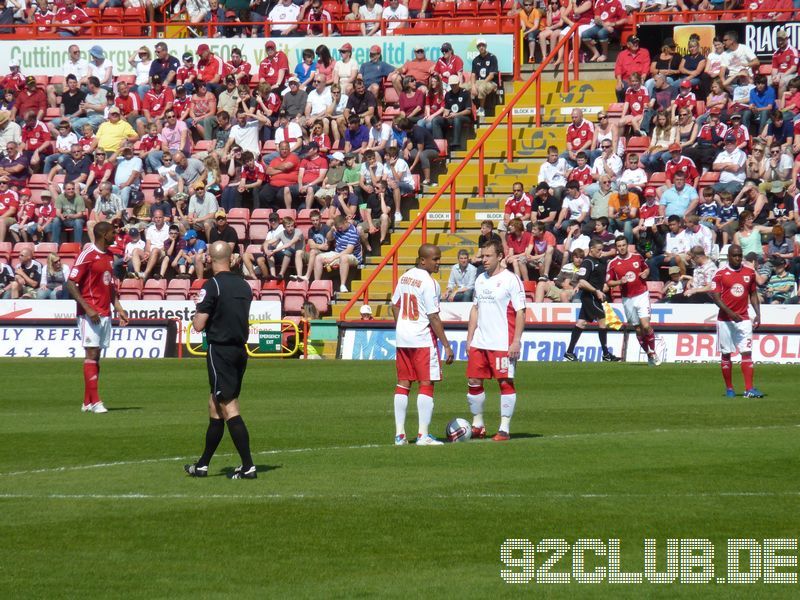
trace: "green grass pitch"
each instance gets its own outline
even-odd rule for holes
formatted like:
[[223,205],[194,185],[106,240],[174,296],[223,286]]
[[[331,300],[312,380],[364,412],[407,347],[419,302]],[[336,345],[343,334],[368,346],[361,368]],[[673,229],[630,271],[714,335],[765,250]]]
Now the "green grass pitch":
[[[724,543],[729,538],[798,538],[800,414],[796,367],[757,366],[756,384],[769,395],[761,400],[725,399],[718,366],[665,365],[657,369],[625,364],[521,364],[517,377],[519,396],[510,443],[475,441],[436,448],[392,447],[394,363],[250,361],[241,401],[260,475],[257,481],[230,481],[224,473],[239,463],[227,434],[205,480],[185,477],[181,466],[200,455],[206,423],[207,380],[204,360],[104,361],[100,392],[111,412],[105,415],[81,414],[82,376],[79,360],[0,361],[3,377],[0,422],[0,594],[4,598],[235,598],[513,597],[525,594],[565,597],[796,597],[799,585],[582,585],[506,584],[501,577],[500,546],[506,538],[564,538],[571,544],[578,538],[620,539],[623,571],[643,571],[643,539],[657,539],[662,570],[666,538],[707,538],[715,544],[715,572],[725,573]],[[463,364],[445,368],[445,381],[437,387],[432,431],[441,437],[448,419],[468,416]],[[493,434],[499,421],[497,384],[488,383],[487,428]],[[413,395],[406,430],[414,437],[417,417]],[[568,572],[572,565],[569,553],[552,570]],[[589,555],[587,565],[607,564]],[[537,569],[548,555],[536,554]]]

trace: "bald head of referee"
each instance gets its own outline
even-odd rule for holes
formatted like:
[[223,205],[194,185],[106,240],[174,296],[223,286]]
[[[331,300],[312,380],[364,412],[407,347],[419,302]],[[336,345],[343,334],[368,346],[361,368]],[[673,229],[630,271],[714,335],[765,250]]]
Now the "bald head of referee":
[[230,245],[226,242],[220,240],[211,244],[209,248],[209,253],[212,263],[212,270],[215,275],[221,272],[230,271],[230,264],[232,252]]

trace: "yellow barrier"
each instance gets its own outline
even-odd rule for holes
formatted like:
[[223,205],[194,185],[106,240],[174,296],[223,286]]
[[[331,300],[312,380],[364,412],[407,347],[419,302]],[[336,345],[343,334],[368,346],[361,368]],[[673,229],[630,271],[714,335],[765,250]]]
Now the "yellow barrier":
[[[297,322],[286,320],[259,320],[257,321],[250,321],[250,325],[256,325],[267,324],[280,325],[280,329],[273,331],[259,331],[259,342],[256,346],[256,350],[252,349],[253,344],[247,344],[246,349],[249,356],[254,357],[281,357],[294,355],[299,349],[301,344],[300,331]],[[186,349],[190,355],[202,357],[208,355],[203,344],[191,344],[192,323],[189,323],[186,329]],[[285,333],[290,333],[294,331],[294,346],[288,347],[283,344],[283,337]],[[279,349],[281,351],[271,351],[261,352],[260,349],[268,347]]]

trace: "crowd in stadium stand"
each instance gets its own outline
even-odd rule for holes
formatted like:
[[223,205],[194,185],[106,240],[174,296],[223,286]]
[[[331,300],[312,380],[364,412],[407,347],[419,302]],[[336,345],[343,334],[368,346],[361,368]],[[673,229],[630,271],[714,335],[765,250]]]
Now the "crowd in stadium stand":
[[[422,45],[414,49],[414,59],[397,66],[383,61],[380,46],[372,45],[367,62],[357,64],[350,43],[341,44],[336,61],[325,44],[304,51],[295,69],[273,40],[267,40],[264,61],[254,66],[235,48],[228,63],[216,56],[205,42],[198,45],[196,55],[172,56],[165,41],[139,48],[129,60],[135,75],[117,75],[101,44],[71,45],[62,72],[48,77],[26,75],[14,59],[0,82],[3,96],[0,114],[0,242],[62,244],[92,242],[94,224],[106,220],[118,227],[118,276],[141,279],[202,277],[206,242],[228,238],[246,277],[283,281],[289,272],[299,280],[319,278],[333,267],[340,268],[341,291],[346,291],[347,271],[388,240],[391,226],[402,219],[402,201],[424,187],[436,187],[430,167],[451,149],[463,149],[468,130],[483,111],[482,102],[497,88],[497,60],[481,39],[470,71],[448,42],[442,43],[439,56],[429,60]],[[36,295],[36,285],[12,285],[4,269],[4,293],[9,297]]]

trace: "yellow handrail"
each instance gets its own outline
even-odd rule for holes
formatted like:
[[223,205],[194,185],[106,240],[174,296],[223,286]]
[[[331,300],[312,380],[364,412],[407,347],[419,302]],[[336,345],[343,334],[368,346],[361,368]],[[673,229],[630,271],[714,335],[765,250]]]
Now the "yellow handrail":
[[[536,93],[537,99],[535,108],[537,127],[541,125],[541,117],[542,109],[540,100],[541,90],[540,78],[544,70],[562,48],[566,49],[570,41],[574,38],[573,53],[575,80],[578,75],[578,47],[580,42],[577,30],[579,25],[575,22],[558,42],[529,79],[505,106],[452,173],[448,177],[431,199],[413,220],[397,242],[392,246],[376,268],[362,284],[341,312],[340,320],[346,320],[348,313],[361,296],[368,302],[368,288],[383,268],[392,260],[393,278],[393,286],[397,284],[398,272],[398,261],[399,249],[417,227],[422,224],[423,243],[427,242],[427,214],[449,187],[450,195],[450,233],[456,233],[456,180],[461,172],[475,155],[479,154],[479,171],[483,171],[484,145],[493,131],[507,118],[507,161],[513,161],[513,109],[530,87],[536,82],[537,88]],[[566,58],[564,64],[564,92],[568,91],[568,68]],[[484,184],[482,177],[479,183],[479,194],[483,196]]]

